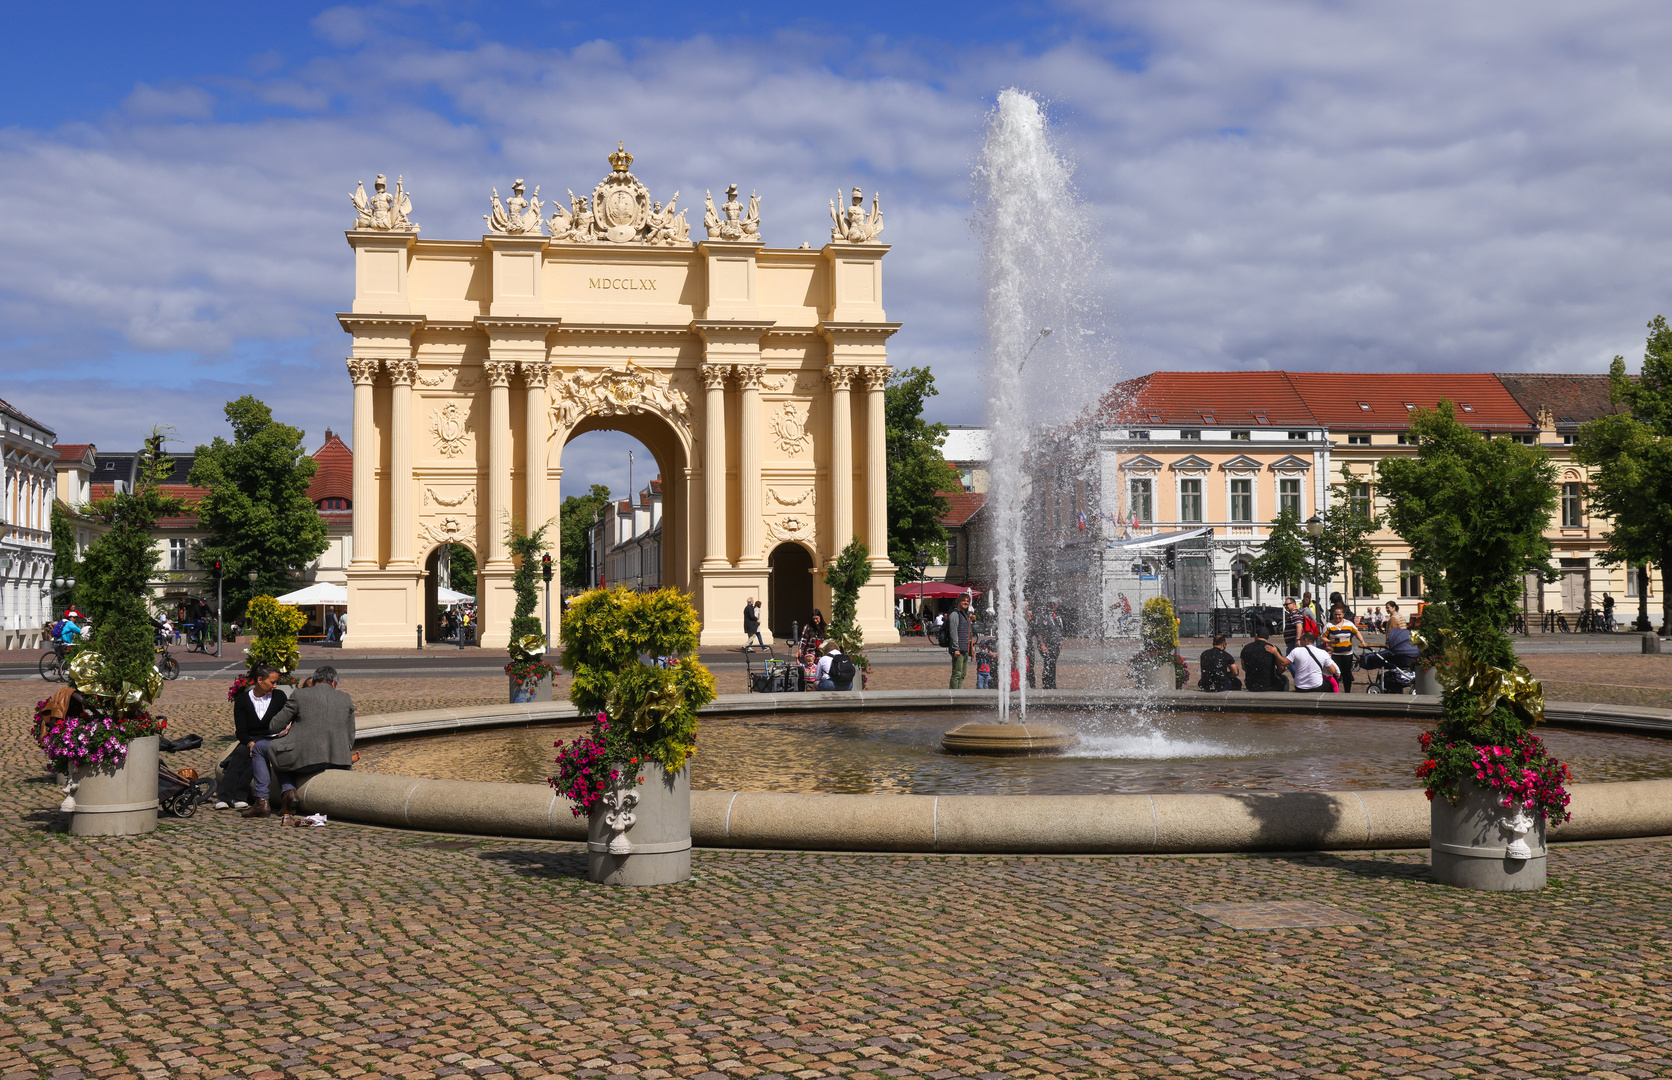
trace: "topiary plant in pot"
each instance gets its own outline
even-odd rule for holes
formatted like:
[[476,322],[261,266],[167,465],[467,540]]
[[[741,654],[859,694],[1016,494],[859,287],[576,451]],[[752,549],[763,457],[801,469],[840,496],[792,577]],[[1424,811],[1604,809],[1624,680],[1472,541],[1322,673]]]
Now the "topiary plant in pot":
[[589,817],[589,879],[627,885],[667,884],[690,876],[690,803],[688,761],[695,750],[698,710],[716,697],[713,676],[694,656],[700,627],[695,610],[686,594],[671,588],[642,593],[619,588],[587,592],[573,601],[562,625],[563,665],[572,675],[570,698],[583,715],[596,716],[590,732],[561,748],[552,787],[573,803],[572,813]]
[[1187,684],[1189,676],[1188,667],[1177,649],[1179,638],[1179,621],[1170,600],[1164,596],[1157,596],[1145,602],[1141,611],[1140,638],[1143,648],[1129,660],[1134,681],[1140,686],[1156,689],[1175,689]]
[[1384,459],[1378,470],[1392,528],[1411,545],[1412,558],[1432,587],[1417,638],[1443,689],[1441,718],[1435,729],[1420,736],[1424,759],[1417,769],[1431,803],[1431,860],[1435,877],[1446,884],[1502,891],[1534,890],[1545,885],[1545,830],[1567,820],[1569,772],[1529,730],[1543,719],[1543,690],[1517,657],[1505,630],[1527,574],[1555,580],[1546,530],[1555,504],[1555,467],[1546,451],[1505,438],[1487,439],[1458,422],[1449,401],[1432,410],[1418,410],[1412,415],[1408,439],[1417,446],[1416,456]]
[[547,646],[545,626],[534,614],[539,600],[540,564],[539,555],[549,548],[545,536],[550,521],[528,534],[520,533],[513,521],[507,528],[506,545],[514,563],[512,585],[516,598],[510,629],[509,660],[504,669],[510,680],[510,699],[513,704],[550,699],[555,669],[546,658]]

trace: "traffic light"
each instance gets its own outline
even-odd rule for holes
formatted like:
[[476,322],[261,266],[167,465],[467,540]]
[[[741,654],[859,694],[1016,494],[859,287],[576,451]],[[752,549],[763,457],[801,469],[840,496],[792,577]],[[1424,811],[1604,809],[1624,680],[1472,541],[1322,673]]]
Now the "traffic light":
[[550,554],[547,553],[542,556],[542,578],[544,582],[549,584],[552,579],[552,562]]
[[212,564],[212,570],[217,579],[222,577],[224,568],[222,559],[215,559]]

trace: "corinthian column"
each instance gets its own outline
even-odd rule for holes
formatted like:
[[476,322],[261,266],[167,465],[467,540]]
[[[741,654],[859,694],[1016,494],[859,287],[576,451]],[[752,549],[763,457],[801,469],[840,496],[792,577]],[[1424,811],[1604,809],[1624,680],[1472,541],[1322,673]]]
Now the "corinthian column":
[[413,476],[413,426],[412,411],[413,385],[417,377],[417,362],[412,360],[389,360],[384,363],[391,379],[390,445],[391,477],[389,484],[391,516],[390,564],[404,567],[415,564],[414,552],[416,524]]
[[725,382],[731,365],[703,364],[699,370],[706,389],[704,448],[704,480],[706,523],[703,568],[728,567],[726,524],[725,443],[726,439]]
[[484,546],[487,554],[486,566],[500,569],[509,561],[502,533],[511,507],[512,454],[509,403],[509,383],[516,366],[513,361],[490,361],[483,362],[483,370],[490,383],[489,414],[489,443],[487,513],[480,521],[487,534],[485,538],[478,536],[478,542]]
[[[548,438],[547,431],[547,387],[551,362],[543,361],[523,361],[519,364],[526,391],[525,430],[525,502],[526,528],[531,531],[545,523],[547,517],[546,502]],[[559,562],[553,535],[553,563]]]
[[887,462],[885,440],[885,388],[893,370],[889,366],[861,368],[867,392],[867,431],[866,440],[867,462],[867,501],[868,542],[872,563],[889,562],[887,508]]
[[348,358],[347,365],[353,384],[353,405],[352,424],[353,458],[351,478],[351,493],[353,510],[351,542],[352,552],[351,565],[367,568],[377,566],[377,524],[379,515],[375,473],[376,466],[375,449],[373,386],[380,363],[377,359]]
[[760,384],[766,370],[763,365],[740,365],[734,366],[739,389],[741,524],[741,564],[759,565],[762,561],[763,531],[762,485],[761,481]]
[[826,375],[832,394],[832,442],[831,489],[833,510],[832,519],[832,545],[827,556],[833,560],[853,538],[853,472],[851,406],[849,387],[855,369],[833,365],[826,368]]

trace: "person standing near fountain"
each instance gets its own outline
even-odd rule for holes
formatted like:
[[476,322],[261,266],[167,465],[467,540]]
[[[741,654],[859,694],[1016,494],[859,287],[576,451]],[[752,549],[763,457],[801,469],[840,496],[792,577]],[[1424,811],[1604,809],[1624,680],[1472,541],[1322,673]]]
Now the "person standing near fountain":
[[973,656],[975,637],[970,606],[970,597],[967,592],[959,596],[956,607],[948,614],[947,639],[952,662],[950,689],[961,689],[966,675],[969,662]]
[[1331,657],[1339,669],[1342,692],[1350,693],[1352,689],[1352,674],[1354,663],[1353,643],[1355,639],[1361,648],[1368,647],[1343,603],[1337,603],[1333,606],[1331,620],[1324,630],[1329,646]]
[[1045,689],[1057,689],[1057,667],[1062,645],[1064,627],[1058,601],[1052,600],[1047,607],[1047,612],[1037,631],[1037,639],[1041,662],[1041,686]]
[[1258,692],[1281,691],[1287,688],[1283,673],[1289,667],[1289,662],[1277,648],[1269,643],[1269,629],[1262,620],[1256,620],[1254,632],[1254,640],[1244,646],[1240,653],[1245,689]]

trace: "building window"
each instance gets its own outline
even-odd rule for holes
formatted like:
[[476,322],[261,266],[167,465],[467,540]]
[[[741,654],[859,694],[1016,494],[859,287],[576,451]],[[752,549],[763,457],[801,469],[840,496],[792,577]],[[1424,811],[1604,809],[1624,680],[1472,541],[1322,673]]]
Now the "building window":
[[339,497],[323,498],[318,505],[318,509],[326,511],[343,511],[350,509],[350,503],[348,499]]
[[958,564],[958,543],[957,536],[954,534],[948,536],[946,544],[946,564],[950,566]]
[[964,468],[959,470],[960,484],[964,492],[969,493],[975,491],[975,481],[973,468]]
[[[1625,569],[1626,581],[1626,596],[1635,599],[1639,597],[1638,568],[1628,565]],[[1652,599],[1654,594],[1653,585],[1653,576],[1652,571],[1647,578],[1649,585],[1649,595]]]
[[1562,515],[1562,526],[1572,528],[1583,527],[1583,517],[1580,490],[1581,485],[1577,482],[1567,482],[1562,485],[1561,507]]
[[1230,484],[1230,521],[1250,524],[1253,520],[1252,479],[1231,479]]
[[1230,432],[1230,439],[1234,441],[1251,441],[1251,431],[1247,430],[1234,430]]
[[1133,519],[1140,523],[1153,523],[1153,496],[1152,481],[1148,479],[1132,479],[1129,486],[1129,509]]
[[1371,438],[1369,434],[1365,433],[1354,433],[1347,436],[1347,441],[1348,445],[1360,445],[1367,446],[1371,444]]
[[1198,479],[1182,479],[1180,483],[1179,508],[1179,522],[1198,523],[1202,521],[1202,481]]
[[1422,580],[1420,575],[1414,568],[1413,560],[1399,560],[1400,597],[1405,598],[1420,598],[1422,594]]
[[1200,441],[1202,437],[1202,433],[1200,429],[1182,429],[1179,433],[1180,439]]
[[1362,517],[1369,518],[1372,513],[1372,505],[1370,484],[1361,482],[1355,482],[1350,485],[1348,494],[1349,508],[1352,512]]
[[169,570],[174,571],[183,571],[187,569],[187,543],[186,539],[172,538],[169,541]]
[[1127,434],[1129,439],[1141,441],[1148,441],[1151,433],[1147,430],[1129,430]]
[[1298,520],[1302,516],[1301,493],[1301,481],[1297,479],[1279,479],[1279,512],[1292,512]]
[[1412,441],[1411,437],[1408,433],[1402,432],[1396,436],[1396,443],[1399,445],[1415,445]]
[[1307,440],[1309,432],[1304,431],[1288,431],[1288,438],[1291,440]]
[[1253,602],[1253,582],[1250,571],[1251,560],[1240,558],[1232,563],[1230,571],[1232,596],[1236,606],[1240,607],[1245,602]]
[[1536,445],[1536,435],[1531,433],[1512,433],[1511,438],[1515,441],[1527,445]]

